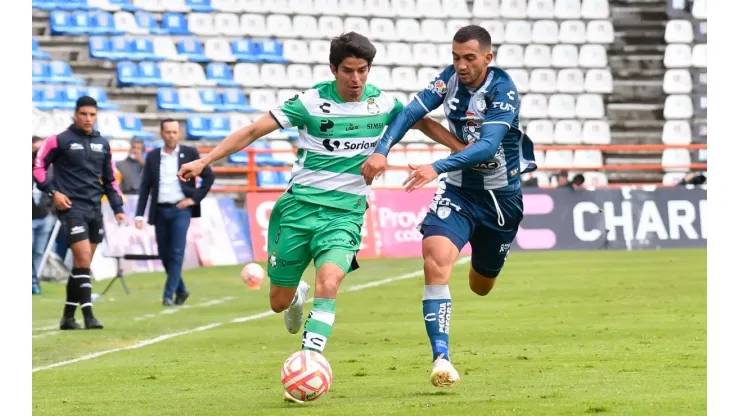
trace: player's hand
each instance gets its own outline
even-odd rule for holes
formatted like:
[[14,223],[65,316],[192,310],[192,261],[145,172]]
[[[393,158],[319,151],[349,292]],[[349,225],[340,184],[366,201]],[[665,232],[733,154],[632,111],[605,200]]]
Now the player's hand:
[[115,218],[118,224],[121,225],[128,225],[127,217],[122,213],[118,213],[120,214],[115,214]]
[[179,209],[182,209],[195,205],[195,201],[191,198],[185,198],[177,203],[176,207]]
[[64,211],[70,209],[72,204],[68,197],[64,194],[58,191],[53,194],[53,202],[55,206],[58,211]]
[[196,160],[182,165],[177,175],[180,180],[184,182],[191,180],[200,175],[206,165],[200,158]]
[[136,219],[135,222],[135,227],[140,230],[143,228],[143,220],[141,219]]
[[415,189],[419,189],[434,180],[438,175],[431,164],[418,165],[409,164],[409,166],[412,170],[407,179],[403,183],[407,192],[411,192]]
[[387,165],[387,157],[383,155],[378,153],[374,153],[362,164],[361,172],[367,184],[372,183],[373,179],[377,179],[385,170]]

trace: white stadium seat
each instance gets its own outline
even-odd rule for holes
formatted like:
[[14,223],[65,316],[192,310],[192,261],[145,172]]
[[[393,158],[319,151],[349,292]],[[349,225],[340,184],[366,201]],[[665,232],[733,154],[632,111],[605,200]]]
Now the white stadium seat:
[[[114,112],[100,112],[97,119],[98,129],[102,135],[117,138],[130,138],[122,130],[118,113]],[[111,143],[111,147],[113,147],[113,143]]]
[[243,86],[248,87],[256,87],[264,85],[260,78],[260,70],[258,65],[253,63],[237,63],[234,67],[234,80]]
[[181,75],[184,80],[190,85],[197,86],[214,86],[216,82],[207,80],[203,68],[200,64],[193,62],[187,62],[182,64],[181,65]]
[[240,8],[242,12],[251,13],[264,13],[268,12],[267,4],[262,0],[237,0],[237,4]]
[[499,47],[497,53],[494,57],[497,66],[504,68],[515,68],[522,67],[524,63],[524,53],[522,45],[514,45],[504,44]]
[[144,35],[149,33],[149,28],[140,27],[133,14],[129,12],[123,11],[117,11],[113,16],[113,18],[116,29],[123,31],[128,34],[135,34]]
[[417,72],[416,78],[418,84],[421,88],[419,90],[423,89],[440,73],[439,69],[430,67],[421,67]]
[[573,152],[569,150],[549,150],[545,152],[544,162],[544,166],[550,168],[571,168],[573,165]]
[[584,86],[585,84],[583,71],[579,69],[563,69],[558,72],[557,79],[557,91],[564,93],[580,93],[584,92]]
[[573,168],[599,168],[603,166],[603,156],[601,150],[575,150],[573,154]]
[[604,68],[608,66],[608,61],[606,49],[603,45],[591,44],[581,46],[578,61],[580,67],[589,68]]
[[304,63],[312,63],[313,59],[309,52],[309,47],[306,41],[291,39],[287,39],[283,44],[283,55],[287,60],[291,62]]
[[680,44],[669,44],[666,48],[664,56],[664,66],[667,68],[687,68],[691,66],[692,62],[692,50],[690,45]]
[[550,120],[530,120],[526,127],[526,133],[532,140],[534,144],[554,144],[554,123]]
[[230,114],[229,119],[230,125],[233,131],[238,130],[252,123],[250,117],[244,114]]
[[232,13],[239,13],[243,11],[242,9],[236,0],[212,0],[211,2],[212,6],[215,10],[219,12]]
[[537,93],[557,93],[557,75],[555,70],[551,69],[534,69],[530,74],[530,84],[529,86],[531,91]]
[[425,41],[441,43],[452,38],[447,36],[446,31],[445,23],[441,20],[437,19],[426,19],[421,22],[420,30],[421,28],[422,36]]
[[667,69],[664,75],[663,86],[663,92],[667,94],[688,94],[692,92],[692,80],[690,72],[686,69]]
[[223,38],[209,38],[205,40],[204,51],[205,55],[213,61],[220,62],[235,62],[236,60],[232,53],[229,41]]
[[584,22],[579,20],[567,20],[562,22],[561,22],[559,30],[559,39],[560,43],[573,44],[581,44],[586,43],[587,38],[586,31],[586,26]]
[[287,152],[278,152],[273,153],[273,159],[284,162],[286,164],[292,164],[296,161],[296,157],[295,153],[286,151],[288,150],[292,150],[294,149],[293,145],[289,142],[285,140],[275,140],[270,143],[271,150],[282,150]]
[[365,7],[365,0],[340,0],[339,8],[344,14],[352,16],[367,16],[368,14]]
[[491,36],[492,42],[494,45],[498,45],[504,42],[505,26],[503,22],[496,20],[484,20],[479,23],[479,25],[488,31]]
[[445,15],[440,0],[417,0],[416,9],[419,15],[425,17],[430,18],[437,17]]
[[527,7],[527,15],[529,19],[550,19],[554,17],[554,0],[529,0]]
[[451,63],[453,58],[452,51],[452,46],[450,42],[448,42],[441,44],[437,45],[437,56],[439,60],[438,64],[442,67],[446,67]]
[[341,18],[337,16],[322,15],[318,20],[318,30],[320,37],[330,39],[340,35],[344,30],[344,24]]
[[532,42],[539,44],[558,44],[559,31],[558,24],[552,20],[540,20],[534,22],[532,28]]
[[701,20],[707,20],[707,6],[708,0],[694,0],[692,8],[692,14],[694,18]]
[[309,44],[309,56],[310,62],[315,63],[322,63],[327,62],[330,50],[330,41],[326,40],[312,40]]
[[241,32],[247,36],[260,37],[264,37],[269,36],[268,29],[265,22],[265,18],[263,15],[255,14],[242,14],[240,20],[240,24]]
[[610,8],[608,0],[582,0],[581,9],[581,17],[586,20],[595,19],[605,19],[609,18],[610,14]]
[[152,12],[162,12],[166,11],[166,5],[163,1],[159,0],[133,0],[133,4],[136,8]]
[[500,16],[505,19],[527,19],[527,2],[522,0],[500,0]]
[[230,13],[219,13],[214,15],[214,25],[220,34],[228,36],[242,36],[245,34],[242,30],[239,22],[239,18],[237,15]]
[[393,89],[393,84],[392,79],[390,71],[388,67],[378,66],[374,66],[371,70],[368,77],[368,82],[383,90],[388,89]]
[[275,108],[278,104],[275,90],[269,89],[253,89],[250,93],[249,101],[251,106],[257,110],[261,112],[266,112],[271,110]]
[[548,118],[548,100],[545,95],[537,94],[528,94],[523,96],[520,101],[520,117],[527,119],[539,119]]
[[291,82],[286,75],[286,66],[281,64],[262,64],[260,68],[260,76],[262,83],[266,86],[284,88],[291,86]]
[[306,39],[315,39],[323,37],[319,32],[318,22],[315,16],[301,15],[293,16],[292,25],[293,32],[295,37]]
[[608,69],[589,69],[586,73],[584,87],[586,92],[590,93],[609,94],[613,92],[613,79],[611,71]]
[[396,22],[396,33],[400,40],[410,42],[420,42],[425,40],[422,34],[420,25],[418,20],[414,19],[398,19]]
[[344,33],[353,31],[359,33],[369,33],[370,29],[369,22],[367,19],[359,17],[349,17],[344,20]]
[[692,143],[692,130],[689,121],[685,120],[669,120],[664,123],[661,141],[667,145],[686,145]]
[[393,63],[393,58],[388,54],[386,44],[379,42],[373,42],[376,49],[376,53],[375,57],[373,61],[373,65],[389,65]]
[[514,83],[517,89],[520,94],[526,93],[530,92],[529,73],[526,69],[508,69],[507,72]]
[[176,62],[162,62],[158,64],[161,76],[163,81],[171,83],[176,86],[183,85],[187,85],[187,81],[182,75],[181,68],[181,64]]
[[198,90],[194,88],[182,88],[178,90],[180,102],[183,106],[189,109],[194,112],[213,112],[214,108],[212,106],[204,105],[201,100],[200,95]]
[[608,185],[608,178],[604,172],[583,172],[582,174],[584,177],[584,186],[589,187],[596,187]]
[[[328,64],[321,64],[313,67],[313,83],[317,83],[329,80],[334,79],[334,77]],[[371,69],[371,75],[375,68]]]
[[437,49],[434,44],[428,43],[417,43],[413,45],[412,52],[413,59],[414,63],[422,65],[430,66],[437,65],[440,59],[437,55]]
[[[445,15],[454,18],[467,18],[471,16],[468,5],[466,0],[442,0],[442,5],[443,11]],[[489,17],[487,16],[479,16],[482,17]]]
[[366,0],[365,5],[365,9],[371,16],[384,17],[390,17],[394,16],[394,14],[390,4],[390,0]]
[[691,62],[692,66],[698,68],[707,68],[707,44],[698,44],[694,45],[692,53]]
[[391,72],[392,89],[406,91],[417,90],[418,88],[416,75],[416,71],[410,67],[399,66],[392,69]]
[[668,43],[682,43],[689,44],[693,42],[694,38],[692,22],[685,20],[680,20],[676,19],[674,20],[669,20],[666,24],[664,35],[664,40]]
[[402,18],[413,18],[420,17],[420,15],[417,11],[415,1],[413,0],[391,0],[391,8],[393,15]]
[[580,122],[576,120],[561,120],[556,122],[554,133],[554,143],[562,145],[577,145],[582,143],[582,127]]
[[675,186],[679,184],[687,175],[683,172],[668,172],[663,175],[663,179],[662,181],[663,185],[670,186]]
[[576,117],[576,100],[573,95],[563,94],[555,94],[550,97],[548,103],[548,113],[551,118],[558,119],[571,119]]
[[312,69],[309,65],[301,64],[293,64],[287,66],[286,75],[292,86],[301,89],[305,89],[310,88],[313,84],[314,86]]
[[524,53],[524,66],[532,68],[539,68],[550,67],[551,63],[551,51],[549,46],[533,44],[534,45],[527,45]]
[[605,120],[588,120],[583,123],[582,134],[582,139],[584,144],[597,145],[606,145],[611,144],[611,132],[609,123]]
[[214,36],[218,34],[218,31],[214,25],[213,14],[207,13],[191,13],[188,17],[188,28],[191,33],[203,36]]
[[677,119],[688,119],[692,117],[694,113],[693,104],[691,97],[687,95],[670,95],[666,97],[664,104],[664,117],[666,120]]
[[596,20],[588,22],[586,30],[587,43],[604,44],[610,44],[614,42],[614,30],[612,22],[607,20]]
[[576,114],[578,118],[585,119],[598,119],[602,118],[606,115],[603,97],[597,94],[582,94],[578,96],[576,103]]
[[472,12],[473,16],[480,18],[496,18],[500,16],[500,0],[474,0]]
[[449,42],[449,39],[453,39],[458,30],[470,24],[470,22],[466,20],[458,19],[447,20],[446,27],[446,38]]
[[328,15],[336,15],[343,14],[339,6],[339,0],[314,0],[314,8],[317,14],[321,16]]
[[154,38],[153,45],[154,43],[154,51],[156,55],[164,58],[169,61],[183,61],[187,60],[187,58],[179,54],[171,37],[158,36]]
[[271,31],[273,35],[282,38],[287,38],[296,37],[293,30],[292,19],[288,16],[284,14],[272,14],[267,16],[266,20],[266,24],[267,28]]
[[504,42],[511,44],[523,44],[525,45],[531,43],[531,25],[528,21],[520,20],[511,20],[506,25],[504,35]]
[[581,7],[580,0],[555,0],[555,17],[558,19],[581,19]]
[[387,18],[374,18],[370,20],[370,37],[382,41],[394,41],[398,40],[395,27],[393,21]]
[[572,68],[578,66],[579,55],[577,46],[573,45],[558,44],[553,47],[551,54],[551,66],[558,68]]
[[690,151],[686,149],[665,149],[662,154],[661,163],[665,172],[685,172],[689,171],[689,166],[691,163]]
[[392,64],[401,65],[408,63],[409,57],[412,56],[411,46],[407,43],[393,42],[395,43],[388,43],[386,49],[389,59]]

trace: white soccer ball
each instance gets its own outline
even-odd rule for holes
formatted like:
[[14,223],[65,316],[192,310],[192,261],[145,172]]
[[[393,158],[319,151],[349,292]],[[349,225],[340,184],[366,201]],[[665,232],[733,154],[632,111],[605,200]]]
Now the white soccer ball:
[[321,354],[315,351],[303,350],[294,353],[286,360],[282,367],[281,376],[283,386],[286,392],[299,401],[310,401],[318,399],[330,389],[332,382],[332,371],[328,360]]
[[262,266],[256,263],[249,263],[242,268],[241,275],[243,280],[247,286],[251,289],[259,289],[261,284],[265,277],[265,271]]

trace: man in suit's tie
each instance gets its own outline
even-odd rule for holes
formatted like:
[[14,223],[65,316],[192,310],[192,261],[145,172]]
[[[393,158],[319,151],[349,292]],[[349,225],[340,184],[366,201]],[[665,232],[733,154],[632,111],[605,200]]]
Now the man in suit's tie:
[[136,225],[140,230],[143,226],[143,217],[150,195],[152,200],[149,209],[148,223],[154,225],[159,254],[167,274],[163,297],[163,305],[167,306],[183,304],[189,295],[181,276],[185,250],[187,231],[192,217],[200,217],[200,202],[207,194],[214,181],[214,174],[210,168],[204,169],[201,175],[202,182],[200,187],[196,187],[195,180],[183,182],[178,179],[177,172],[182,164],[197,160],[200,156],[197,149],[179,144],[180,137],[179,122],[168,118],[160,123],[160,133],[165,145],[161,149],[152,151],[147,155],[138,194],[139,198],[136,213]]

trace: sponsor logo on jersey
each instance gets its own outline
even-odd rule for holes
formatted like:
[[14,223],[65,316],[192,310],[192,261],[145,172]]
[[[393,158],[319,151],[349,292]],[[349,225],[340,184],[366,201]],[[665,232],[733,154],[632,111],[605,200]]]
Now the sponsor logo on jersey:
[[463,137],[466,143],[475,143],[479,138],[479,126],[475,121],[469,120],[462,126]]
[[373,141],[369,141],[349,140],[341,142],[340,140],[325,139],[322,143],[327,150],[331,152],[338,150],[365,150],[373,148],[377,145],[377,140]]
[[379,105],[376,103],[374,98],[369,98],[367,101],[367,110],[369,113],[374,115],[379,113],[380,111]]
[[367,123],[366,127],[368,128],[366,129],[381,129],[384,127],[384,123],[380,122],[375,122],[373,123]]
[[326,132],[334,127],[334,122],[331,120],[325,119],[327,120],[321,120],[320,127],[319,125],[319,130],[324,133],[326,133]]
[[357,130],[359,129],[359,125],[354,125],[356,124],[349,123],[349,124],[345,129],[345,131],[352,131]]
[[495,102],[493,103],[492,104],[492,108],[495,109],[500,109],[503,111],[509,111],[513,113],[515,112],[516,108],[516,107],[511,104],[502,102]]
[[508,99],[512,101],[514,100],[516,96],[516,92],[512,90],[507,93],[507,95]]
[[70,150],[84,150],[84,148],[82,144],[76,143],[71,143],[70,148]]
[[103,144],[99,143],[92,143],[90,144],[91,150],[98,152],[103,152]]
[[509,243],[505,244],[501,244],[499,252],[499,254],[502,253],[508,252],[510,248],[511,244]]

